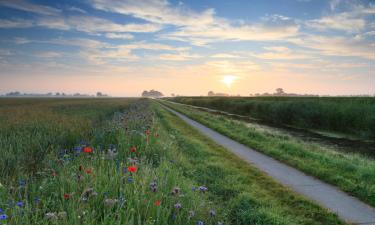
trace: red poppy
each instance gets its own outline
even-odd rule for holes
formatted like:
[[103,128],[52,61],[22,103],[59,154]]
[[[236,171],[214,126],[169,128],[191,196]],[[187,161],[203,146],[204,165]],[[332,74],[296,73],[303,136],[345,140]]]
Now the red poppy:
[[156,200],[154,204],[157,206],[160,206],[161,205],[161,201],[160,200]]
[[64,199],[68,200],[69,198],[70,200],[70,194],[65,193],[64,195]]
[[84,147],[83,152],[86,153],[92,153],[93,151],[94,150],[90,147]]
[[136,146],[132,146],[130,149],[130,152],[136,152]]
[[135,166],[129,166],[128,169],[129,172],[137,172],[137,167]]
[[91,169],[87,169],[84,171],[88,174],[91,174],[92,172],[92,170]]

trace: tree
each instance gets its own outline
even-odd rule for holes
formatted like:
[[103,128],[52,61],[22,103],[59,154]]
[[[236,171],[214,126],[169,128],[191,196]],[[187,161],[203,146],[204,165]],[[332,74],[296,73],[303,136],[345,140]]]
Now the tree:
[[158,98],[165,96],[160,92],[153,89],[149,91],[146,91],[146,90],[142,92],[142,97],[145,97]]
[[284,88],[277,88],[276,91],[276,93],[274,94],[279,95],[284,95],[285,93],[283,89]]

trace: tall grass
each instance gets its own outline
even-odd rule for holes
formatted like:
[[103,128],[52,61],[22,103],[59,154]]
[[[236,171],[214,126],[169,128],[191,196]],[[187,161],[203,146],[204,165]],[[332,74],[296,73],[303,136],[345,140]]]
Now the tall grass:
[[169,99],[176,102],[215,109],[237,114],[246,115],[268,122],[279,124],[294,126],[302,128],[344,133],[364,138],[375,138],[375,98],[369,97],[178,97]]
[[[61,101],[49,102],[38,101],[33,104],[12,104],[18,107],[25,106],[27,110],[13,109],[16,115],[23,115],[20,119],[12,118],[12,114],[0,114],[6,117],[9,126],[16,126],[13,130],[4,129],[5,133],[15,137],[3,140],[2,160],[15,168],[15,171],[9,171],[7,165],[1,164],[3,171],[9,172],[0,178],[0,224],[138,224],[196,224],[200,221],[210,224],[216,224],[223,218],[220,207],[211,204],[204,193],[198,189],[194,192],[193,188],[201,185],[185,177],[176,165],[167,157],[168,147],[164,142],[168,142],[169,136],[159,135],[154,115],[149,106],[148,102],[123,99],[113,100],[102,101],[86,100],[78,102]],[[30,167],[25,165],[31,153],[35,159]],[[12,147],[13,152],[4,148],[17,145],[22,151]],[[70,139],[73,144],[63,144]],[[35,143],[35,150],[29,143]],[[18,145],[18,141],[25,144]],[[31,127],[25,130],[26,125]],[[34,171],[28,171],[31,167]],[[60,131],[64,134],[59,136]]]

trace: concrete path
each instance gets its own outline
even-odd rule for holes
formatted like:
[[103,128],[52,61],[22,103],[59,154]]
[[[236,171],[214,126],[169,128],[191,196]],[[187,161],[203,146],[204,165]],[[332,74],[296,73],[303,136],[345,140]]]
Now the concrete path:
[[216,142],[267,174],[282,184],[288,187],[309,199],[337,214],[342,219],[350,223],[371,225],[375,225],[375,209],[372,207],[349,195],[341,191],[335,187],[303,173],[294,168],[280,162],[272,158],[254,150],[214,131],[207,127],[165,106],[165,108],[175,114],[187,123]]

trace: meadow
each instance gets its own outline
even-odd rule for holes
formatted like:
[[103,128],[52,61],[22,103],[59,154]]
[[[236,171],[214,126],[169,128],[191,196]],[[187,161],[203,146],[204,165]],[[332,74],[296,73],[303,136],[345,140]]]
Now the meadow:
[[332,132],[349,136],[356,138],[375,139],[375,98],[371,97],[287,97],[282,97],[180,97],[170,98],[170,100],[180,103],[220,110],[236,114],[249,116],[270,123],[326,132]]
[[268,129],[264,129],[258,126],[232,119],[226,116],[216,115],[212,113],[202,111],[191,107],[173,103],[164,100],[162,103],[215,130],[243,144],[266,154],[276,159],[292,166],[308,174],[316,177],[328,183],[332,184],[371,205],[375,207],[375,161],[363,155],[338,151],[332,146],[328,146],[315,143],[302,141],[298,138]]
[[0,167],[2,174],[0,178],[0,224],[162,224],[216,224],[344,224],[333,214],[283,187],[265,175],[206,138],[151,100],[139,99],[112,98],[110,99],[0,99]]

